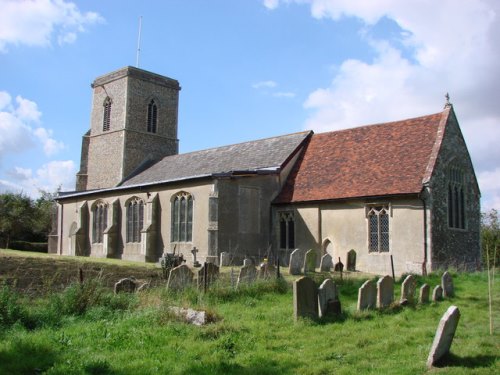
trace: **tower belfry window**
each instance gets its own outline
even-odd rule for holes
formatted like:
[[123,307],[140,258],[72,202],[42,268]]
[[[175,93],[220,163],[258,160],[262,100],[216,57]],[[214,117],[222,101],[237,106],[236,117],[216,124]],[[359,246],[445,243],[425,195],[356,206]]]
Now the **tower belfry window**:
[[103,119],[103,131],[109,131],[110,129],[111,108],[111,100],[108,96],[103,103],[104,108]]
[[148,105],[147,126],[147,131],[151,133],[156,133],[157,129],[158,110],[156,102],[155,102],[153,98],[149,103]]

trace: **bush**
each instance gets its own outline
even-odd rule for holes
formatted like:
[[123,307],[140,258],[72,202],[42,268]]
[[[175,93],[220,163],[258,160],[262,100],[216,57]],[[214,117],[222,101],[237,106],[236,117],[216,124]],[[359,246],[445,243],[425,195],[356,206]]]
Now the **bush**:
[[47,253],[48,251],[48,243],[44,242],[39,243],[35,242],[21,241],[11,241],[9,247],[14,250],[29,251],[34,252]]
[[0,290],[0,327],[9,327],[20,321],[22,322],[26,316],[26,312],[20,302],[18,294],[11,290],[7,284],[3,284]]

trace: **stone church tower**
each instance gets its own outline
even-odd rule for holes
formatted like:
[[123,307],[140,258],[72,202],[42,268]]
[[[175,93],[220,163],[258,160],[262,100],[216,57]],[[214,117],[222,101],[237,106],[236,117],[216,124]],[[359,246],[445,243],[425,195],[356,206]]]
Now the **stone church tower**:
[[128,177],[138,172],[160,158],[178,153],[177,129],[178,125],[178,103],[180,87],[178,81],[140,69],[128,66],[95,79],[91,86],[93,90],[93,102],[91,116],[91,128],[83,137],[80,170],[77,174],[76,190],[80,191],[115,187]]

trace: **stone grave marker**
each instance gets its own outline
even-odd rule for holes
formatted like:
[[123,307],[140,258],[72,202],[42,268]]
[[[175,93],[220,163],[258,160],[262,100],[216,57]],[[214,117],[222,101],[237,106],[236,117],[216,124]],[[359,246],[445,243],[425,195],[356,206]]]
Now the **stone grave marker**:
[[122,292],[134,293],[137,289],[137,283],[135,279],[130,277],[128,278],[124,278],[115,283],[114,288],[114,293],[116,294]]
[[191,251],[193,258],[193,266],[196,267],[200,267],[201,265],[197,259],[197,253],[200,251],[195,247],[193,247],[193,249]]
[[370,280],[366,280],[363,284],[358,291],[358,297],[357,310],[360,311],[366,309],[370,309],[376,307],[376,287],[374,282]]
[[328,278],[329,279],[325,279],[318,289],[318,307],[319,317],[323,317],[329,315],[336,314],[340,314],[340,302],[338,296],[338,291],[335,283],[333,280]]
[[383,308],[389,306],[393,302],[394,298],[394,282],[391,277],[386,275],[377,281],[377,299],[376,304],[377,308]]
[[439,285],[437,285],[434,289],[432,295],[432,301],[435,302],[439,301],[443,299],[443,290],[441,286]]
[[292,275],[297,275],[301,274],[301,270],[304,262],[304,252],[299,249],[295,249],[290,255],[289,268],[289,274]]
[[228,252],[221,252],[220,255],[220,261],[219,265],[222,267],[229,266],[231,261],[231,254]]
[[304,274],[308,272],[315,272],[316,266],[316,252],[312,249],[311,249],[306,252],[304,260]]
[[276,277],[276,267],[273,265],[269,263],[265,262],[260,265],[258,272],[258,278],[261,279],[267,279],[271,278]]
[[460,312],[457,306],[450,306],[441,319],[439,323],[427,361],[427,367],[430,368],[441,358],[448,353],[449,353],[452,343],[458,324],[460,316]]
[[419,302],[422,304],[427,303],[429,302],[429,298],[430,288],[428,284],[424,284],[420,287],[419,294]]
[[441,282],[441,286],[443,290],[443,295],[445,298],[449,298],[454,296],[454,287],[453,280],[451,274],[447,271],[442,275]]
[[314,282],[311,278],[304,276],[294,281],[293,286],[294,321],[297,321],[301,317],[316,319],[318,316],[318,293],[317,288]]
[[194,274],[187,265],[183,264],[172,269],[170,272],[167,284],[167,289],[172,290],[181,290],[191,285],[193,281]]
[[412,275],[408,275],[403,282],[401,286],[401,297],[400,301],[402,302],[405,300],[409,302],[407,303],[413,303],[415,300],[416,284],[416,280],[414,276]]
[[323,272],[330,272],[333,267],[333,262],[332,258],[330,254],[326,254],[322,256],[320,262],[320,271]]
[[216,265],[212,263],[207,263],[205,262],[203,266],[198,270],[198,288],[204,288],[205,277],[205,273],[206,271],[207,279],[207,287],[208,287],[219,278],[219,267]]
[[245,258],[243,261],[243,266],[251,266],[249,265],[253,266],[254,264],[253,260],[249,258]]
[[341,261],[340,256],[338,259],[338,263],[335,264],[334,271],[337,272],[343,272],[344,266],[344,265]]
[[355,271],[356,267],[356,251],[353,249],[351,249],[347,254],[347,271]]
[[254,265],[246,265],[241,268],[239,274],[237,281],[237,287],[241,284],[249,284],[255,281],[257,276],[257,271]]

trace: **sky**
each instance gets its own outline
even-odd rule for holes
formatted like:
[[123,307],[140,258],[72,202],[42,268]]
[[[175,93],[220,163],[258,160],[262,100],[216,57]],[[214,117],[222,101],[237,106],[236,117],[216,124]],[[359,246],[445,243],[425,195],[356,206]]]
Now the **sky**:
[[[500,207],[500,0],[488,0],[153,0],[143,1],[127,0],[0,0],[0,191],[22,192],[36,198],[40,191],[75,190],[75,173],[79,170],[82,135],[89,129],[92,92],[90,85],[96,77],[129,65],[177,79],[181,86],[179,109],[179,135],[181,153],[291,133],[308,129],[321,132],[415,117],[442,111],[448,92],[456,113],[475,168],[482,195],[482,211]],[[142,20],[139,60],[137,56],[140,16]]]

